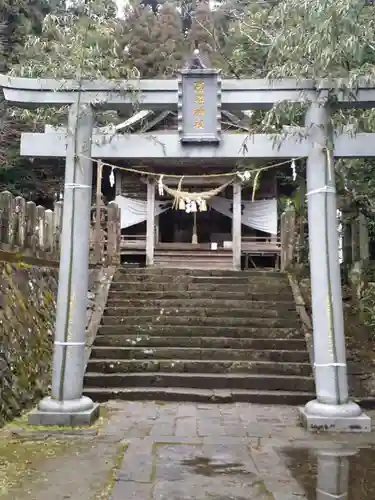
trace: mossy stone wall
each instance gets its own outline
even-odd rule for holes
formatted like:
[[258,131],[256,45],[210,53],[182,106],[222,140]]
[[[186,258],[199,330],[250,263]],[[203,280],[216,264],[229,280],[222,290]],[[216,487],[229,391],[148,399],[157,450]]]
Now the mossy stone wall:
[[[6,421],[17,415],[25,408],[29,407],[36,401],[48,393],[51,381],[51,368],[53,348],[53,339],[58,281],[58,270],[53,268],[39,267],[18,263],[0,262],[0,427]],[[90,288],[95,287],[95,270],[90,274]]]

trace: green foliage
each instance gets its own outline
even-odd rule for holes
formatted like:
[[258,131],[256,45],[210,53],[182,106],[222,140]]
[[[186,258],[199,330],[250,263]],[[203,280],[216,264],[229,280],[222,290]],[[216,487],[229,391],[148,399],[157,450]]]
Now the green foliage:
[[183,36],[181,16],[180,15],[173,3],[164,3],[159,10],[158,15],[160,54],[160,63],[158,69],[158,75],[169,78],[176,75],[177,71],[182,68],[185,55],[185,41]]
[[60,15],[50,14],[45,17],[41,35],[29,37],[19,57],[19,64],[14,65],[11,72],[20,76],[36,78],[42,77],[73,78],[125,78],[129,76],[129,71],[125,64],[118,37],[118,24],[116,18],[112,14],[112,9],[104,7],[103,2],[94,1],[84,5],[81,11],[75,9]]
[[199,48],[204,53],[209,55],[213,53],[215,49],[213,37],[214,30],[213,15],[208,3],[204,2],[199,2],[194,12],[192,12],[192,24],[187,37],[191,51],[195,48]]
[[238,48],[238,57],[242,63],[252,57],[246,50],[251,43],[258,57],[263,56],[263,75],[275,77],[281,76],[304,77],[316,79],[325,78],[347,78],[355,80],[360,76],[374,76],[375,49],[374,45],[375,23],[374,10],[372,6],[366,6],[364,0],[306,0],[302,3],[298,0],[284,0],[271,7],[263,7],[251,2],[243,21],[239,18],[238,25],[243,41],[243,46]]
[[[125,63],[119,38],[119,25],[115,16],[116,6],[112,1],[92,0],[88,2],[75,2],[68,11],[62,11],[61,6],[44,18],[42,29],[37,33],[28,36],[9,74],[28,77],[57,77],[81,79],[88,78],[127,78],[130,73]],[[15,108],[8,111],[8,115],[12,122],[14,134],[14,148],[5,147],[2,164],[8,168],[13,167],[11,171],[0,173],[0,184],[9,189],[15,194],[20,194],[33,199],[46,197],[51,200],[61,181],[62,169],[54,161],[50,162],[55,168],[46,171],[42,161],[32,165],[28,160],[19,158],[19,137],[21,131],[42,130],[45,123],[61,124],[66,122],[66,108],[54,109],[24,110]]]
[[360,300],[361,307],[363,312],[363,316],[365,324],[375,330],[375,283],[369,283],[367,287],[364,291],[362,296]]
[[2,357],[7,363],[6,369],[2,374],[4,378],[3,382],[2,403],[0,411],[0,422],[19,412],[23,408],[47,392],[50,381],[50,370],[52,358],[53,339],[52,330],[55,317],[55,293],[57,289],[57,274],[52,271],[48,274],[42,269],[32,268],[17,264],[1,263],[0,268],[1,283],[0,290],[1,307],[0,318],[0,343],[2,347]]
[[[359,81],[375,82],[375,10],[373,5],[362,0],[282,0],[271,5],[249,2],[240,10],[229,6],[227,10],[233,21],[229,29],[227,47],[232,46],[231,61],[236,71],[242,76],[276,78],[281,77],[310,78],[316,81],[337,79],[340,87],[344,86],[344,78],[349,89],[355,91]],[[375,211],[375,186],[372,173],[375,166],[375,160],[340,160],[336,165],[341,193],[349,195],[371,220],[370,229],[375,237],[374,215]],[[286,134],[293,133],[286,125],[303,125],[304,105],[297,105],[286,102],[281,102],[268,112],[255,112],[249,122],[249,129],[253,131],[271,132],[282,131]],[[375,110],[340,110],[333,114],[333,125],[337,129],[355,134],[358,131],[375,132]]]
[[19,52],[26,38],[30,34],[36,34],[40,32],[44,16],[49,10],[48,0],[0,0],[0,20],[3,25],[2,36],[2,54],[3,58],[1,72],[11,64],[18,61]]
[[[20,55],[20,51],[29,35],[37,35],[41,33],[44,15],[49,11],[49,5],[47,0],[0,0],[0,22],[2,22],[0,37],[1,44],[0,49],[0,72],[7,72],[10,67],[14,64],[18,64]],[[29,163],[27,160],[19,157],[19,139],[21,131],[25,130],[25,127],[30,125],[21,120],[18,111],[8,106],[4,100],[1,92],[0,95],[0,180],[3,176],[4,172],[12,167],[27,168]]]
[[[359,77],[375,78],[375,9],[362,0],[282,0],[278,2],[238,1],[225,0],[215,11],[211,11],[207,1],[180,0],[168,3],[142,2],[132,0],[126,8],[124,21],[115,17],[116,7],[114,1],[96,0],[78,0],[65,12],[63,0],[50,1],[52,12],[43,19],[46,11],[46,0],[15,0],[0,0],[0,8],[10,16],[12,9],[18,10],[7,38],[12,41],[12,74],[35,77],[112,78],[125,79],[130,76],[171,78],[194,47],[199,47],[216,67],[222,68],[224,76],[267,77],[291,76],[298,78],[348,78],[350,87],[354,89]],[[343,189],[347,189],[355,200],[365,205],[370,212],[375,204],[375,186],[371,177],[374,161],[338,162],[338,171]],[[304,104],[280,103],[269,111],[254,111],[247,124],[249,131],[292,133],[288,125],[303,125]],[[21,128],[37,129],[45,119],[52,123],[64,123],[65,112],[20,112],[12,110],[5,116],[12,119],[2,126],[0,145],[9,143],[8,137],[17,138]],[[368,131],[375,131],[375,112],[371,110],[346,110],[334,114],[335,126]],[[0,159],[7,165],[16,165],[18,144],[11,152],[0,147]],[[111,113],[108,120],[115,121],[116,117]],[[100,123],[105,123],[104,117],[99,117]],[[183,8],[181,16],[177,7]]]
[[[233,47],[232,63],[241,76],[275,78],[279,77],[310,78],[314,80],[326,79],[347,79],[349,87],[354,90],[360,78],[375,80],[375,24],[374,7],[365,5],[364,0],[307,0],[303,2],[296,0],[283,0],[272,6],[261,5],[257,2],[250,2],[243,16],[233,11],[232,16],[234,20],[228,36]],[[260,119],[259,128],[263,131],[280,128],[287,114],[291,124],[299,124],[301,113],[298,107],[281,103]],[[349,124],[355,128],[373,129],[375,122],[375,113],[371,111],[338,112],[334,117],[336,125],[341,126]],[[344,83],[339,80],[340,86]]]
[[166,78],[174,76],[183,63],[184,55],[184,40],[180,15],[173,4],[166,3],[161,6],[156,15],[149,6],[140,6],[130,7],[126,10],[125,19],[122,23],[122,39],[124,43],[126,63],[136,69],[140,77],[147,78],[159,77]]

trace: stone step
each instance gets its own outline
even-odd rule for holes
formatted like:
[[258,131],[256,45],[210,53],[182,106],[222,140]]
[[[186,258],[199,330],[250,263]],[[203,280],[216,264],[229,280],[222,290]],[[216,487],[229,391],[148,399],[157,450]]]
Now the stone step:
[[202,265],[202,270],[209,269],[222,269],[233,270],[233,257],[231,251],[223,250],[212,251],[210,250],[198,250],[181,249],[177,251],[175,250],[165,250],[159,251],[156,247],[154,257],[154,266],[157,267],[166,266],[172,269],[174,268],[179,269],[180,267],[189,269],[198,269]]
[[304,339],[281,339],[257,338],[210,337],[168,336],[136,335],[109,335],[97,334],[95,341],[95,346],[110,347],[116,346],[123,347],[129,346],[146,347],[183,347],[220,349],[229,347],[235,349],[257,349],[264,350],[269,349],[278,350],[293,350],[302,351],[306,349],[306,343]]
[[186,325],[182,326],[153,324],[139,325],[130,325],[123,323],[124,324],[106,325],[100,325],[98,333],[102,335],[119,335],[123,336],[134,335],[166,336],[181,337],[212,337],[214,336],[218,338],[231,337],[239,339],[244,338],[263,338],[276,339],[281,337],[285,339],[303,339],[300,328],[272,328],[262,325],[255,327],[233,326],[224,326],[223,323],[219,326],[202,326]]
[[205,348],[163,347],[111,347],[93,346],[91,353],[91,359],[105,359],[109,361],[121,359],[132,360],[151,360],[155,359],[162,360],[206,360],[261,361],[284,362],[293,362],[302,363],[309,362],[308,352],[305,350],[300,351],[294,350],[260,350],[225,348],[221,349]]
[[168,372],[124,373],[102,373],[90,372],[85,374],[84,386],[88,388],[95,387],[109,387],[115,389],[121,389],[125,387],[165,387],[195,389],[222,389],[255,390],[286,391],[314,392],[315,385],[313,377],[308,376],[282,375],[275,374],[269,375],[260,375],[249,373],[184,373],[178,372],[172,373]]
[[289,282],[287,278],[279,275],[279,279],[271,278],[264,276],[247,276],[243,275],[237,276],[217,276],[181,275],[178,273],[168,276],[169,275],[145,274],[140,275],[126,274],[128,275],[121,274],[115,275],[114,282],[138,283],[149,284],[153,283],[160,284],[175,284],[184,285],[194,284],[221,285],[264,285],[272,287],[279,286],[279,287],[283,286],[290,287]]
[[128,290],[124,288],[117,289],[113,289],[114,282],[109,292],[108,300],[116,298],[150,300],[191,299],[201,299],[203,300],[212,299],[244,301],[277,302],[293,302],[293,296],[291,290],[286,289],[283,293],[279,293],[263,291],[253,292],[234,292],[225,290],[215,291],[200,290],[195,291],[177,290],[171,289],[151,291],[143,290]]
[[268,404],[291,405],[296,406],[305,404],[310,400],[314,399],[315,393],[292,392],[280,391],[234,390],[230,391],[226,390],[182,389],[175,389],[168,387],[155,388],[143,387],[118,389],[104,388],[93,388],[84,390],[84,394],[97,402],[103,402],[114,399],[125,400],[143,400],[181,402],[222,403],[229,403],[242,402],[258,404]]
[[216,250],[211,249],[207,243],[205,248],[198,244],[194,248],[187,244],[181,243],[178,248],[169,243],[161,243],[155,245],[155,255],[162,257],[175,257],[177,258],[182,255],[187,256],[194,258],[203,258],[208,257],[217,258],[226,257],[232,260],[232,249],[217,248]]
[[217,317],[252,318],[272,318],[287,317],[291,319],[298,320],[296,309],[292,310],[283,310],[270,308],[266,309],[259,309],[250,307],[234,308],[221,308],[189,307],[184,306],[178,307],[160,307],[156,308],[148,307],[139,308],[135,307],[131,307],[114,306],[111,303],[104,311],[104,315],[115,317],[122,316],[142,318],[143,317],[158,317],[162,315],[166,317],[172,317],[181,316],[193,318]]
[[231,309],[271,310],[284,311],[291,311],[296,312],[296,306],[294,301],[254,301],[244,299],[240,301],[232,299],[227,300],[223,299],[215,299],[207,298],[205,299],[188,297],[190,298],[164,299],[150,299],[130,298],[127,294],[124,299],[120,292],[114,292],[109,294],[107,305],[108,307],[147,308],[161,308],[165,309],[174,308],[193,308],[197,307],[202,308],[222,309],[226,308]]
[[166,269],[189,270],[200,270],[205,271],[206,269],[215,270],[229,270],[233,269],[233,263],[232,256],[222,256],[214,258],[212,256],[200,259],[189,256],[190,255],[175,257],[171,260],[170,257],[166,256],[159,258],[155,255],[154,262],[155,267],[158,267]]
[[87,365],[87,372],[115,373],[138,372],[158,372],[156,371],[171,372],[206,373],[252,373],[261,375],[266,374],[283,374],[301,376],[311,376],[311,366],[307,363],[276,362],[270,361],[257,361],[209,360],[161,360],[157,359],[149,360],[133,360],[115,359],[111,360],[103,359],[90,359]]
[[256,283],[249,282],[248,284],[235,284],[225,285],[218,283],[193,282],[189,283],[165,281],[166,282],[149,282],[127,281],[114,281],[111,285],[111,290],[142,291],[167,291],[173,289],[174,291],[189,292],[201,291],[210,292],[217,292],[221,291],[236,292],[247,294],[255,293],[270,294],[289,292],[291,297],[291,290],[288,284],[275,281],[275,284],[269,284],[260,282]]
[[137,387],[148,387],[152,388],[165,387],[175,388],[208,389],[255,390],[264,390],[277,391],[281,390],[290,391],[314,392],[314,381],[313,377],[307,376],[283,375],[275,374],[267,375],[227,373],[215,373],[209,374],[205,373],[157,372],[133,373],[102,373],[90,372],[85,375],[84,384],[85,388],[98,387],[118,389]]
[[160,275],[175,276],[177,272],[180,276],[187,275],[193,276],[197,275],[222,276],[257,276],[274,277],[278,279],[287,275],[285,273],[278,271],[273,268],[263,269],[253,269],[237,271],[231,270],[222,271],[212,270],[206,270],[203,274],[202,270],[198,270],[164,269],[152,267],[136,267],[132,266],[128,267],[123,266],[116,269],[116,274],[143,275]]
[[124,316],[126,315],[110,316],[106,315],[102,317],[102,325],[109,325],[146,326],[152,328],[157,325],[176,326],[218,326],[225,325],[228,327],[237,326],[254,327],[258,326],[274,328],[297,328],[301,325],[297,316],[290,318],[274,318],[252,317],[228,317],[231,311],[227,311],[227,316],[217,317],[168,316],[161,314],[157,316]]
[[[300,329],[300,322],[287,276],[274,270],[237,272],[232,270],[129,268],[117,271],[109,293],[106,309],[88,363],[84,382],[85,394],[98,401],[116,398],[128,399],[221,402],[243,401],[265,403],[303,404],[314,397],[314,382],[305,341]],[[181,266],[187,265],[181,260]]]

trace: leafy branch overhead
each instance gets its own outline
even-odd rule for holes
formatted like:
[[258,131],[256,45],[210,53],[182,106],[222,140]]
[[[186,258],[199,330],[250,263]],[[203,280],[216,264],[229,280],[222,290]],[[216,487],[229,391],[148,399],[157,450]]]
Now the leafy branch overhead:
[[[26,9],[26,0],[16,0],[18,13],[7,36],[12,45],[7,44],[6,67],[12,74],[32,77],[113,78],[125,79],[130,76],[145,78],[172,78],[195,46],[208,55],[212,64],[221,69],[224,77],[269,78],[287,77],[321,79],[348,79],[350,88],[354,90],[359,77],[375,80],[375,7],[364,0],[317,0],[243,1],[223,0],[212,10],[207,2],[176,1],[164,2],[136,0],[128,3],[121,19],[116,16],[116,4],[106,0],[72,1],[68,11],[57,2],[52,10],[44,0],[32,0],[33,9]],[[256,110],[248,117],[246,126],[249,131],[295,133],[292,127],[303,125],[305,105],[282,102],[267,112]],[[375,186],[366,180],[374,164],[372,160],[346,161],[337,163],[342,184],[354,198],[370,206],[375,206]],[[46,122],[56,124],[66,123],[66,109],[58,113],[44,110],[29,111],[22,114],[17,110],[7,110],[8,130],[33,129],[40,129]],[[373,110],[346,110],[335,113],[333,117],[335,127],[341,127],[354,133],[358,130],[375,131],[375,114]],[[125,118],[112,113],[98,115],[99,125],[120,122]],[[15,146],[11,156],[5,147],[1,150],[3,162],[12,166],[18,162]],[[2,132],[2,145],[7,140]]]
[[129,70],[124,63],[123,50],[117,36],[119,27],[116,17],[105,17],[106,12],[96,12],[93,5],[89,4],[83,13],[67,12],[61,15],[49,14],[45,17],[41,34],[30,36],[20,54],[20,62],[12,68],[11,74],[34,78],[48,77],[63,78],[77,78],[82,66],[82,77],[101,78],[129,78]]
[[[249,2],[245,12],[238,13],[236,9],[228,7],[228,15],[233,21],[228,36],[233,47],[233,63],[237,71],[241,76],[270,78],[291,77],[299,79],[310,78],[316,81],[323,79],[344,79],[348,81],[348,88],[355,91],[358,80],[364,78],[370,83],[375,83],[375,6],[363,0],[283,0],[271,5]],[[371,214],[375,205],[375,186],[369,179],[369,174],[375,167],[375,160],[342,160],[336,164],[342,189],[361,205],[367,214]],[[268,112],[256,112],[252,117],[252,129],[268,132],[282,130],[285,125],[302,125],[303,107],[288,103],[280,103]],[[354,133],[358,131],[375,131],[375,110],[342,110],[333,114],[333,125],[337,128]]]

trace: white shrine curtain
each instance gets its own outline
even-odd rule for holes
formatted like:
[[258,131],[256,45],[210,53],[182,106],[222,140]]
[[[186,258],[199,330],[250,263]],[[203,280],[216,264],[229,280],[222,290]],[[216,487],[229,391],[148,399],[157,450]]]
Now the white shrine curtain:
[[[114,200],[116,204],[117,204],[121,211],[121,229],[134,225],[138,224],[147,220],[147,201],[129,198],[119,195]],[[164,212],[170,208],[170,203],[155,201],[155,216],[157,216]]]
[[[269,200],[242,201],[242,224],[251,228],[275,235],[277,234],[277,199],[267,199]],[[232,200],[220,196],[216,196],[208,200],[207,199],[207,204],[220,213],[229,217],[232,218],[233,202]]]
[[[269,199],[271,200],[242,201],[242,224],[252,228],[272,234],[277,234],[277,199]],[[119,195],[114,199],[121,211],[121,229],[143,222],[147,220],[147,201],[129,198]],[[220,196],[216,196],[207,200],[207,204],[220,213],[232,218],[232,200]],[[155,217],[171,208],[171,202],[159,202],[155,201]]]

